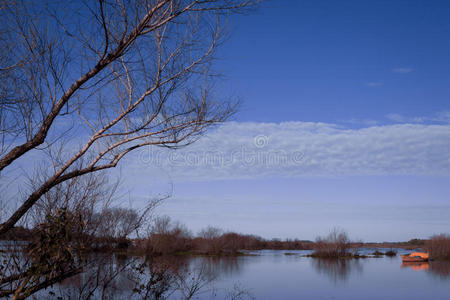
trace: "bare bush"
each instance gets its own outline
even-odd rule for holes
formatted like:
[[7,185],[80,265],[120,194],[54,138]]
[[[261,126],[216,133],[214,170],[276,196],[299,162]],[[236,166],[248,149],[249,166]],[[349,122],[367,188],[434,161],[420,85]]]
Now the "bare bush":
[[215,227],[209,226],[199,232],[199,239],[196,240],[197,248],[201,252],[207,254],[218,254],[222,252],[224,247],[224,242],[221,238],[222,230]]
[[134,241],[138,249],[146,249],[147,253],[154,255],[172,254],[178,252],[190,252],[198,254],[229,255],[239,255],[241,250],[281,249],[290,250],[300,250],[311,249],[314,243],[310,241],[290,240],[277,240],[279,239],[266,240],[260,237],[253,235],[241,234],[233,232],[224,232],[218,228],[210,226],[200,231],[196,237],[193,237],[190,231],[183,225],[177,222],[173,222],[168,216],[155,218],[149,234],[147,238]]
[[351,242],[346,232],[335,228],[325,237],[318,237],[314,245],[314,251],[313,256],[321,257],[326,258],[337,258],[341,257],[348,256]]
[[4,274],[0,281],[0,296],[8,296],[12,295],[14,299],[23,299],[38,291],[64,279],[72,276],[80,272],[83,259],[81,251],[83,246],[79,237],[82,236],[83,224],[75,215],[64,209],[55,211],[55,215],[47,215],[45,221],[37,226],[33,237],[31,243],[21,248],[17,248],[15,253],[10,252],[5,255],[10,257],[8,260],[3,260],[1,268]]
[[170,254],[192,250],[192,235],[188,229],[183,225],[176,222],[172,222],[168,216],[161,217],[157,217],[154,221],[150,234],[147,241],[147,249],[148,253],[153,255]]
[[219,238],[222,240],[223,250],[231,254],[236,254],[240,250],[244,249],[245,245],[245,240],[244,236],[231,232],[227,232],[229,233],[225,233]]
[[437,260],[450,260],[450,235],[442,234],[441,235],[437,235],[433,236],[426,242],[425,246],[431,258]]
[[130,209],[124,209],[110,208],[112,201],[114,186],[109,185],[99,173],[70,180],[45,194],[40,202],[31,211],[29,224],[35,227],[27,231],[32,233],[28,243],[9,251],[3,255],[6,259],[1,261],[1,268],[3,275],[0,281],[0,295],[7,296],[13,295],[17,299],[25,298],[62,280],[83,271],[88,267],[87,252],[93,249],[98,249],[100,244],[102,250],[109,251],[120,247],[125,248],[129,245],[127,238],[133,230],[137,230],[142,226],[147,210],[138,213]]

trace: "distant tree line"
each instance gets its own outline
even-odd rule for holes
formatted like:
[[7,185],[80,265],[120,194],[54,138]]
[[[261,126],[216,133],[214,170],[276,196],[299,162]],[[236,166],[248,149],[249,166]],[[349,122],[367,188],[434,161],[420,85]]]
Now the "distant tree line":
[[[313,249],[314,242],[306,240],[290,239],[273,239],[269,240],[255,235],[232,232],[226,232],[218,228],[210,226],[202,230],[195,236],[184,224],[173,221],[167,216],[156,217],[151,224],[145,236],[137,237],[130,236],[134,229],[142,224],[136,224],[137,213],[130,209],[120,208],[106,209],[102,214],[92,216],[95,224],[89,224],[76,218],[73,213],[63,210],[58,213],[56,218],[52,217],[30,229],[22,227],[15,227],[10,234],[3,236],[4,240],[29,242],[28,248],[37,247],[37,242],[42,240],[50,243],[66,239],[70,236],[70,241],[65,240],[64,245],[75,244],[78,250],[95,251],[127,250],[146,255],[159,255],[183,253],[225,255],[236,255],[241,250],[260,250],[264,249],[283,250],[298,250]],[[87,227],[92,227],[96,230],[86,230]]]
[[211,254],[234,255],[239,254],[239,250],[250,250],[273,249],[281,250],[294,249],[302,250],[305,249],[311,249],[312,241],[290,240],[282,240],[276,239],[268,240],[258,236],[246,234],[241,234],[233,232],[225,232],[220,229],[211,226],[201,230],[199,234],[195,236],[183,225],[177,222],[172,222],[169,217],[161,217],[156,219],[150,233],[147,238],[138,240],[135,243],[137,247],[145,249],[147,253],[154,255],[170,254],[186,252],[201,254]]

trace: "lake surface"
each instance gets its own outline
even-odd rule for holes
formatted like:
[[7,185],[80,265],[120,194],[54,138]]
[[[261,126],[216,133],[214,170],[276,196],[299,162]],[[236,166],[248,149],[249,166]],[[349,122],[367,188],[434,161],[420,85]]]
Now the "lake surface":
[[[154,263],[142,269],[138,276],[128,269],[115,274],[106,299],[141,299],[144,295],[148,296],[156,290],[162,299],[184,299],[189,296],[194,299],[372,299],[450,299],[450,262],[434,262],[423,264],[403,265],[399,256],[360,259],[326,260],[302,257],[311,251],[287,251],[266,250],[247,252],[252,256],[226,257],[221,258],[207,257],[173,257],[159,258],[158,264]],[[80,297],[83,283],[94,279],[87,274],[82,274],[67,281],[52,290],[65,299]],[[117,265],[126,265],[125,260],[120,263],[116,262],[106,269],[118,270]],[[363,249],[358,252],[364,254],[372,253],[376,249]],[[101,288],[97,288],[93,294],[100,297]],[[412,251],[396,250],[402,255]],[[168,274],[166,270],[177,270]],[[141,286],[137,291],[135,286]]]
[[[239,268],[235,272],[223,276],[222,283],[230,285],[232,281],[237,281],[249,290],[256,299],[450,299],[450,265],[446,263],[435,263],[433,267],[428,264],[402,266],[401,257],[390,257],[344,260],[321,260],[313,258],[301,257],[304,251],[260,251],[260,256],[252,257],[240,257],[238,262]],[[285,255],[286,252],[291,253],[299,253],[296,255]]]

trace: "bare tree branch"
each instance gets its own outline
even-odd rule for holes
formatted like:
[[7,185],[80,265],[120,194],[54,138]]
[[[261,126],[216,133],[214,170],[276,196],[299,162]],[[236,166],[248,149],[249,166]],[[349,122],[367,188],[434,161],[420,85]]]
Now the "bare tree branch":
[[[0,225],[0,235],[12,228],[36,203],[40,198],[52,189],[68,180],[94,172],[115,167],[124,156],[136,149],[147,146],[180,147],[192,143],[211,126],[227,119],[235,110],[234,104],[213,97],[209,91],[212,78],[209,72],[213,56],[222,36],[222,19],[227,13],[244,12],[259,1],[231,0],[161,0],[128,2],[100,0],[95,3],[90,1],[61,4],[51,2],[38,5],[34,2],[18,1],[6,4],[0,12],[5,21],[0,28],[0,46],[15,47],[16,51],[0,59],[0,78],[8,78],[12,85],[0,84],[0,108],[3,150],[0,159],[0,171],[13,164],[26,153],[36,151],[44,144],[49,151],[56,146],[58,140],[66,140],[65,157],[48,164],[54,171],[43,179],[29,194],[11,216]],[[77,125],[64,130],[66,121]]]

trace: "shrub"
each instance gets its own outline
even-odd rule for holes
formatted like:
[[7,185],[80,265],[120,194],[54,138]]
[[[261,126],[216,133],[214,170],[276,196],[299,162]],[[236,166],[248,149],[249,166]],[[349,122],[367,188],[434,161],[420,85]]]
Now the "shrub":
[[397,252],[393,251],[394,250],[390,250],[386,252],[385,255],[387,256],[391,256],[392,257],[397,255]]
[[429,254],[432,259],[441,260],[450,260],[450,235],[442,234],[440,235],[436,235],[431,237],[429,241],[427,241],[426,245],[425,249],[426,248],[429,253]]
[[189,251],[192,249],[191,240],[191,234],[185,226],[179,223],[171,221],[169,217],[160,217],[155,219],[152,229],[147,241],[147,252],[152,255],[171,254],[181,252]]
[[200,231],[199,235],[199,239],[197,239],[196,247],[199,252],[206,254],[220,254],[223,250],[225,245],[225,241],[221,238],[222,236],[222,230],[211,226],[210,226]]
[[314,246],[315,253],[314,251],[313,256],[317,257],[330,258],[337,258],[347,256],[349,256],[350,240],[346,232],[337,229],[333,229],[325,238],[318,237]]
[[407,242],[409,244],[415,246],[421,246],[425,245],[426,240],[420,239],[414,238],[416,239],[412,239]]

